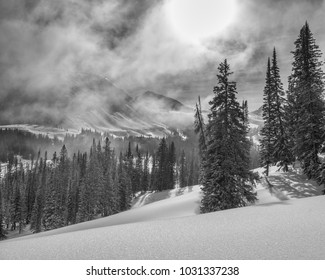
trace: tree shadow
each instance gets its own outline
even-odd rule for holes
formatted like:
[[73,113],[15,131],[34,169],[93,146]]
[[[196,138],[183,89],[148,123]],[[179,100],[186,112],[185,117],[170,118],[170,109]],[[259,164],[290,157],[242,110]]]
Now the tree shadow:
[[258,207],[264,206],[262,207],[268,207],[281,204],[282,205],[290,205],[287,200],[284,201],[272,202],[261,204],[257,204],[253,206]]
[[199,201],[196,201],[197,206],[195,207],[195,211],[194,211],[196,215],[197,215],[201,214],[200,209],[201,203],[201,199],[197,200]]
[[267,183],[267,187],[269,191],[271,194],[272,195],[273,195],[281,201],[289,200],[289,199],[284,193],[279,190],[278,190],[276,186],[270,182],[269,178],[265,177],[265,179]]
[[313,196],[317,196],[322,194],[322,187],[312,180],[308,180],[306,176],[302,175],[293,172],[289,172],[281,176],[269,176],[266,180],[268,183],[270,192],[276,195],[281,193],[285,196],[289,196],[291,198],[300,198]]
[[176,196],[179,196],[184,194],[185,188],[186,187],[182,188],[178,188],[176,191]]
[[166,199],[170,197],[171,197],[171,190],[167,190],[160,192],[156,191],[148,192],[145,194],[135,199],[133,203],[133,207],[135,208],[149,204],[155,202]]

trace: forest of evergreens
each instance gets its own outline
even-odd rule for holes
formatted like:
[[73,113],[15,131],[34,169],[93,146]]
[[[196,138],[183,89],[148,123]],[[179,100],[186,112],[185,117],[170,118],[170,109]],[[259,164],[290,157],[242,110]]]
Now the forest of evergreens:
[[54,152],[53,156],[49,158],[47,151],[43,157],[40,153],[25,166],[15,155],[8,162],[6,172],[0,183],[0,237],[5,238],[6,232],[16,230],[21,233],[26,226],[30,225],[29,229],[35,233],[114,214],[129,209],[133,198],[138,194],[147,191],[161,191],[174,188],[175,184],[186,185],[193,185],[198,183],[198,159],[193,151],[186,153],[183,145],[180,153],[173,142],[165,138],[159,139],[157,148],[152,153],[137,144],[133,149],[133,144],[129,141],[126,150],[118,152],[112,148],[110,140],[106,137],[103,141],[94,139],[89,152],[76,152],[70,158],[68,150],[64,144],[59,153]]
[[[325,150],[325,114],[323,61],[321,59],[322,54],[315,40],[307,22],[300,30],[298,38],[294,43],[292,70],[288,80],[288,91],[284,91],[277,59],[276,49],[274,48],[272,59],[268,58],[262,110],[263,114],[264,125],[260,133],[260,152],[261,164],[265,169],[265,175],[269,176],[269,166],[276,165],[285,172],[289,171],[289,166],[297,161],[301,163],[303,173],[310,179],[316,180],[320,184],[325,183],[325,163],[320,156]],[[196,127],[195,131],[199,136],[199,144],[201,160],[201,179],[203,194],[201,209],[202,213],[244,206],[253,203],[257,199],[253,187],[256,176],[249,171],[249,162],[250,144],[247,140],[248,136],[246,102],[241,107],[237,100],[236,83],[230,79],[232,73],[227,59],[219,65],[217,77],[217,84],[214,89],[214,96],[210,103],[210,111],[207,124],[204,123],[199,100],[196,108],[195,123]]]

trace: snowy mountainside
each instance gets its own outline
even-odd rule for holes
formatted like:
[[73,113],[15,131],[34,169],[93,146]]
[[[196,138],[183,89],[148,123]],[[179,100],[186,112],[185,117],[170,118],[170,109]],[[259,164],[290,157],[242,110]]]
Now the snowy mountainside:
[[[137,96],[135,93],[128,92],[119,86],[107,77],[88,73],[78,73],[70,80],[71,87],[64,95],[64,100],[57,100],[53,101],[49,109],[47,103],[43,104],[43,100],[34,99],[30,101],[30,105],[40,109],[40,113],[18,114],[11,118],[7,117],[10,114],[0,113],[0,125],[8,128],[10,125],[16,128],[43,134],[59,134],[63,138],[61,131],[56,131],[57,126],[70,131],[79,131],[83,128],[104,132],[109,132],[117,136],[156,136],[161,137],[179,129],[184,131],[193,124],[193,108],[188,107],[177,100],[151,91],[147,91]],[[20,109],[19,104],[18,105],[17,111],[26,111]]]
[[259,109],[249,113],[249,121],[251,128],[257,128],[255,127],[261,128],[263,126],[264,122],[262,116],[262,107],[259,108]]
[[257,185],[258,203],[252,206],[198,215],[201,196],[200,187],[196,186],[157,193],[145,193],[135,201],[132,209],[115,215],[46,232],[0,242],[0,259],[324,259],[325,227],[323,220],[323,214],[325,210],[325,196],[319,196],[321,188],[294,170],[288,173],[283,173],[273,169],[268,183],[264,179]]
[[182,132],[193,125],[193,110],[174,99],[152,92],[147,92],[134,98],[123,92],[118,92],[119,97],[115,100],[91,105],[85,110],[73,110],[65,116],[63,121],[59,126],[62,128],[52,127],[48,124],[1,124],[0,128],[9,128],[23,130],[33,133],[47,135],[52,138],[55,136],[61,139],[67,134],[75,134],[79,133],[81,129],[89,129],[101,132],[108,132],[113,135],[118,136],[156,136],[161,137],[178,131]]
[[28,132],[33,134],[47,136],[52,139],[55,137],[61,140],[65,139],[64,138],[67,134],[71,135],[75,135],[80,133],[80,131],[76,129],[68,129],[52,127],[43,125],[21,124],[14,124],[10,125],[0,125],[0,129],[15,129]]

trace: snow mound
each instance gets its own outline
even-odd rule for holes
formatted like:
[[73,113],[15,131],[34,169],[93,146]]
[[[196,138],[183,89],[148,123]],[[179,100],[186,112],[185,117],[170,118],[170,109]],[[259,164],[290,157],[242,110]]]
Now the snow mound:
[[319,196],[303,199],[289,200],[277,203],[240,208],[193,216],[151,221],[113,226],[109,226],[40,237],[36,235],[31,238],[10,240],[0,243],[0,259],[324,259],[325,227],[323,216],[325,209],[325,196]]
[[[19,240],[60,234],[103,227],[115,226],[123,224],[138,223],[155,220],[188,216],[199,214],[199,209],[201,197],[200,190],[200,186],[198,186],[188,187],[181,189],[176,189],[168,191],[154,193],[143,195],[148,199],[139,199],[138,206],[130,210],[106,217],[57,229],[36,234],[23,236]],[[157,202],[144,205],[150,202],[150,196],[152,201],[156,201]]]
[[192,186],[183,188],[176,188],[171,190],[167,190],[160,192],[146,192],[146,193],[139,196],[134,200],[132,208],[137,208],[155,202],[165,199],[171,198],[179,196],[184,196],[183,199],[190,199],[190,197],[196,196],[200,196],[200,187],[201,186],[197,185],[196,186]]

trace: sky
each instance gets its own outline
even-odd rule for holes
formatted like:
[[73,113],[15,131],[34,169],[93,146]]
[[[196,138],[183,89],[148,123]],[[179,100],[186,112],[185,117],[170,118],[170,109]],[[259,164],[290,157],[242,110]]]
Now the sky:
[[227,58],[233,73],[232,79],[237,82],[238,100],[247,99],[250,111],[261,107],[265,77],[267,57],[272,55],[273,47],[277,49],[281,76],[285,90],[291,68],[292,58],[291,52],[294,48],[294,42],[306,20],[321,50],[325,51],[325,5],[323,0],[136,0],[0,0],[0,123],[11,122],[32,121],[39,118],[59,121],[64,116],[72,111],[88,110],[90,105],[95,106],[118,98],[118,91],[90,86],[91,81],[96,77],[101,77],[110,82],[112,88],[119,88],[131,96],[136,96],[148,90],[175,98],[192,107],[200,94],[206,108],[213,93],[213,88],[216,84],[217,66]]

